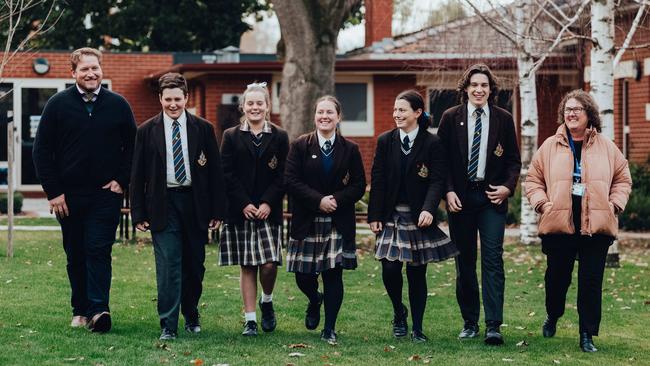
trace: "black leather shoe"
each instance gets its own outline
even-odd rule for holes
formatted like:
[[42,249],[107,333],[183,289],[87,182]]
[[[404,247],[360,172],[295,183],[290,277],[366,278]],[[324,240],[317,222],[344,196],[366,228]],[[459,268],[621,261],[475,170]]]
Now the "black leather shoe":
[[459,333],[458,338],[462,340],[465,339],[470,339],[478,337],[479,333],[479,327],[477,323],[466,321],[463,328],[461,332]]
[[486,330],[486,334],[484,340],[485,344],[492,345],[501,345],[505,342],[504,341],[502,334],[501,335],[499,326],[489,326]]
[[412,342],[417,343],[423,343],[428,341],[428,337],[422,333],[422,331],[417,330],[413,330],[411,334],[411,338]]
[[259,301],[259,306],[261,310],[261,327],[264,332],[271,332],[275,329],[277,324],[272,301],[271,302],[262,303],[261,297]]
[[254,321],[247,321],[244,326],[244,329],[242,333],[243,336],[257,336],[257,323]]
[[173,331],[167,328],[163,328],[160,336],[159,339],[160,340],[162,341],[175,340],[177,336],[176,332]]
[[408,332],[408,325],[407,321],[408,315],[408,311],[406,307],[402,305],[402,314],[394,314],[394,318],[392,322],[393,326],[393,333],[394,337],[400,338],[406,336]]
[[105,333],[111,330],[112,324],[110,313],[106,311],[99,313],[95,314],[87,324],[87,329],[92,332],[99,333]]
[[321,332],[321,340],[333,345],[337,343],[337,336],[335,330],[323,329]]
[[583,352],[590,352],[588,353],[596,352],[598,351],[593,342],[592,336],[589,333],[585,332],[581,332],[580,335],[580,347]]
[[552,318],[549,316],[547,316],[543,324],[542,329],[542,333],[544,337],[549,338],[554,336],[556,332],[557,322],[558,318]]
[[190,333],[197,334],[201,332],[201,329],[200,324],[196,323],[186,323],[184,327],[187,332]]
[[323,294],[319,292],[318,297],[319,299],[317,303],[313,303],[310,301],[306,310],[305,323],[306,328],[310,330],[316,329],[318,327],[320,320],[320,309],[323,302]]

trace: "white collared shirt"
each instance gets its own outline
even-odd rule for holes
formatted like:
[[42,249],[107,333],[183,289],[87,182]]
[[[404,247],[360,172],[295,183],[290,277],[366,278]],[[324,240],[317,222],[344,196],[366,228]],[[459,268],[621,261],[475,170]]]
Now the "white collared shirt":
[[[84,101],[88,101],[86,99],[86,91],[85,91],[79,87],[79,85],[75,83],[75,85],[79,93],[81,94]],[[93,97],[93,101],[96,100],[97,97],[101,89],[101,85],[92,93],[96,95]]]
[[[479,153],[477,172],[477,180],[483,180],[485,177],[485,171],[487,156],[487,148],[489,128],[489,120],[490,112],[488,104],[486,104],[482,107],[483,111],[481,118],[481,135]],[[473,138],[477,117],[475,113],[476,108],[472,103],[468,102],[467,105],[467,111],[468,119],[467,123],[468,127],[468,161],[470,160],[472,147]]]
[[181,143],[186,175],[186,180],[181,184],[176,180],[174,168],[172,132],[173,126],[172,128],[173,119],[171,118],[163,111],[163,117],[165,137],[166,146],[167,182],[167,187],[191,186],[191,178],[187,132],[187,118],[185,110],[178,119],[180,126]]
[[326,141],[330,141],[332,147],[334,146],[334,142],[336,137],[336,133],[335,133],[328,139],[327,139],[324,137],[318,132],[317,133],[318,139],[320,148],[322,149]]
[[407,136],[409,137],[409,149],[413,147],[414,141],[419,131],[419,125],[416,125],[416,128],[408,133],[406,133],[401,129],[399,129],[400,141],[403,145],[404,137]]

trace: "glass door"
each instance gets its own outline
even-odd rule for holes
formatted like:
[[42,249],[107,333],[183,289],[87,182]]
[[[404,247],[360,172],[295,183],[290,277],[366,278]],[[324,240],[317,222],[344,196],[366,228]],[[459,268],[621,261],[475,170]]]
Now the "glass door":
[[50,97],[57,93],[58,88],[53,88],[23,87],[21,91],[21,124],[20,128],[21,144],[21,185],[39,185],[39,180],[37,179],[35,169],[32,158],[32,152],[34,140],[43,110]]

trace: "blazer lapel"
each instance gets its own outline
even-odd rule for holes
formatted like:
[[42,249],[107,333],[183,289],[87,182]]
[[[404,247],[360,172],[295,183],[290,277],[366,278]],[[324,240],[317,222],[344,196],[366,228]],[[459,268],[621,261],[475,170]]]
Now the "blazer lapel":
[[[272,140],[276,137],[275,128],[272,128],[273,133],[269,134],[265,133],[260,146],[260,156],[262,156],[267,148],[270,144]],[[252,145],[252,140],[251,142],[251,147]],[[250,142],[250,137],[249,140]]]
[[318,176],[317,182],[322,190],[325,185],[321,159],[321,153],[317,133],[314,131],[308,140],[308,144],[307,148],[308,154],[307,158],[309,163],[308,164],[313,167],[317,176]]
[[188,146],[188,151],[190,166],[191,169],[194,165],[193,162],[197,159],[198,136],[198,127],[193,115],[192,115],[186,111],[186,118]]
[[158,116],[153,122],[153,127],[152,131],[154,144],[158,151],[160,157],[166,170],[166,161],[167,163],[166,154],[167,149],[166,145],[164,125],[162,111]]
[[412,166],[416,156],[417,156],[422,148],[424,137],[425,139],[425,133],[430,133],[426,129],[420,128],[410,152],[407,158],[407,172],[411,171]]
[[456,129],[459,148],[461,154],[461,158],[465,166],[467,166],[468,160],[468,126],[467,105],[463,104],[459,110],[456,115]]
[[498,136],[500,128],[500,119],[495,118],[494,108],[491,108],[490,113],[488,138],[486,156],[486,168],[489,161],[490,161],[496,148]]

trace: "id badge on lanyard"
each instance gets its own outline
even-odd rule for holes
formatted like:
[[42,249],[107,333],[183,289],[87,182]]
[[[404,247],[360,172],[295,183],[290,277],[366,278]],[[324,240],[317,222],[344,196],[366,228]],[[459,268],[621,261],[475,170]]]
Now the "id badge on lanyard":
[[581,182],[581,163],[577,160],[576,155],[575,148],[572,137],[569,134],[569,141],[571,149],[573,154],[574,160],[573,182],[572,187],[572,195],[583,197],[584,196],[585,190],[585,184]]

